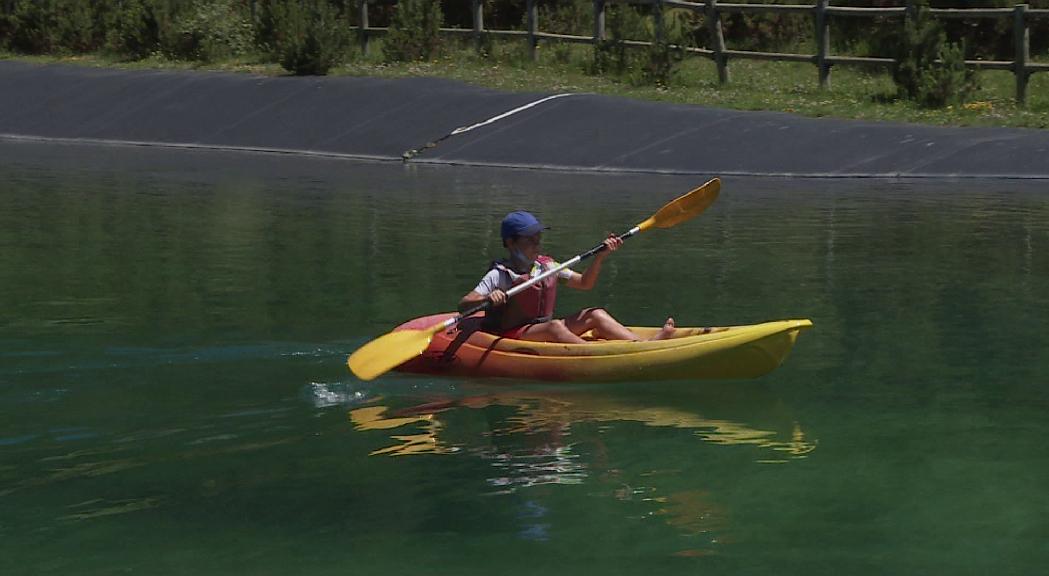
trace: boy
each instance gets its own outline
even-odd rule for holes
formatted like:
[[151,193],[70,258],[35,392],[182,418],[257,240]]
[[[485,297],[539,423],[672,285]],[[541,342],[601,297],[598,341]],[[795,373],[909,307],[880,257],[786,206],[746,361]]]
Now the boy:
[[[558,279],[565,281],[568,287],[589,291],[596,283],[604,259],[621,246],[623,241],[612,234],[604,242],[607,249],[594,255],[594,262],[581,274],[566,268],[508,299],[505,293],[512,287],[559,265],[553,259],[540,253],[542,231],[546,229],[533,214],[517,210],[507,215],[501,223],[502,240],[509,253],[509,258],[496,261],[474,290],[465,295],[457,307],[462,312],[487,300],[491,303],[481,327],[486,331],[512,339],[569,343],[586,343],[579,335],[591,330],[598,339],[636,341],[641,339],[617,321],[602,308],[585,308],[563,319],[554,319],[553,314]],[[674,333],[674,321],[669,317],[660,331],[652,340],[669,338]]]

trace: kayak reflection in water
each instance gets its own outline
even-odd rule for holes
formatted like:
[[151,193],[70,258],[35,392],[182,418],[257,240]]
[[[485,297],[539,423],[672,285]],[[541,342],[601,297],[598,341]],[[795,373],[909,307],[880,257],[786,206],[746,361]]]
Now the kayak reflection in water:
[[[491,305],[482,324],[482,329],[506,338],[531,341],[571,343],[586,343],[580,335],[592,330],[595,337],[603,339],[637,341],[642,339],[617,321],[604,308],[585,308],[563,319],[553,318],[558,278],[564,281],[568,287],[588,291],[596,284],[603,260],[622,245],[623,240],[611,233],[604,243],[606,249],[596,254],[592,263],[582,274],[566,268],[509,298],[505,293],[512,288],[559,265],[553,259],[540,253],[542,232],[545,228],[535,216],[528,212],[516,211],[506,215],[501,224],[501,234],[504,247],[508,250],[508,258],[495,261],[476,287],[462,298],[458,306],[459,311],[463,312],[487,300]],[[663,327],[651,340],[659,340],[672,337],[675,325],[672,318],[668,318]]]

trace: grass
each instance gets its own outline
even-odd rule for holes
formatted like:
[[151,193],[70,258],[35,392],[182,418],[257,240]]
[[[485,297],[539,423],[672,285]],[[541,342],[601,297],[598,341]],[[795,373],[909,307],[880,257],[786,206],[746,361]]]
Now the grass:
[[[818,88],[816,67],[810,64],[742,60],[730,62],[731,83],[718,85],[715,65],[705,58],[689,57],[683,60],[669,87],[646,86],[626,78],[592,75],[585,72],[593,50],[587,45],[541,44],[537,63],[530,60],[523,41],[495,42],[488,57],[478,55],[467,40],[448,40],[443,55],[429,62],[384,63],[381,53],[381,39],[375,39],[367,56],[355,50],[346,63],[330,72],[334,75],[386,77],[436,76],[500,90],[536,92],[592,92],[623,97],[744,110],[778,111],[813,117],[830,117],[957,126],[998,126],[1049,129],[1049,74],[1032,74],[1025,109],[1015,105],[1014,78],[1010,72],[988,71],[980,72],[981,88],[969,105],[927,110],[909,101],[896,99],[893,82],[885,69],[839,66],[832,72],[830,89]],[[43,63],[57,62],[131,69],[186,69],[232,71],[271,75],[286,74],[278,65],[258,56],[208,64],[172,61],[159,56],[126,63],[98,53],[80,56],[22,56],[0,53],[0,57]]]

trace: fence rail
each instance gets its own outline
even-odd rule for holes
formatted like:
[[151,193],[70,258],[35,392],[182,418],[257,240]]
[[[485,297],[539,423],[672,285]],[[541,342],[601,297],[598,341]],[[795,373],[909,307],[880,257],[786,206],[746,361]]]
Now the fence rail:
[[[538,29],[538,0],[526,0],[527,30],[501,30],[484,28],[483,0],[472,0],[472,28],[439,28],[442,34],[474,37],[479,45],[484,36],[518,37],[527,40],[531,59],[536,60],[539,41],[594,44],[606,40],[605,13],[608,4],[646,5],[654,7],[656,41],[626,40],[622,44],[633,47],[649,47],[664,39],[663,14],[665,10],[689,10],[706,16],[711,45],[705,48],[681,47],[687,53],[711,58],[716,65],[720,84],[730,82],[729,59],[801,62],[813,63],[817,68],[819,87],[829,88],[831,67],[835,65],[893,65],[893,58],[832,55],[830,51],[830,36],[833,17],[868,18],[883,16],[906,18],[915,8],[911,0],[901,7],[854,7],[830,6],[830,0],[816,0],[815,4],[808,5],[723,3],[716,0],[693,2],[682,0],[593,0],[593,35],[587,36],[543,32]],[[725,45],[722,14],[786,14],[809,15],[814,19],[815,54],[798,54],[727,49]],[[998,19],[1011,17],[1013,21],[1014,59],[1009,61],[965,60],[966,65],[978,70],[1006,70],[1013,72],[1016,82],[1016,99],[1019,105],[1025,104],[1030,75],[1039,72],[1049,72],[1049,63],[1032,63],[1030,56],[1030,21],[1035,18],[1049,18],[1049,9],[1032,9],[1026,4],[1019,4],[1011,8],[980,9],[972,8],[928,9],[932,17],[944,19]],[[359,12],[358,36],[362,51],[367,55],[371,37],[389,32],[387,27],[373,27],[368,24],[368,0],[357,0]]]

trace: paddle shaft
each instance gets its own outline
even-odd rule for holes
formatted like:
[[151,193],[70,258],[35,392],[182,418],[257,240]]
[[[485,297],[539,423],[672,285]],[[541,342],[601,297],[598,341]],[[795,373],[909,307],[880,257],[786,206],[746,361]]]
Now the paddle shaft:
[[[506,292],[507,299],[512,297],[531,286],[565,269],[602,251],[607,249],[606,245],[602,242],[591,249],[572,258],[522,283],[515,286]],[[448,319],[441,323],[433,330],[434,334],[453,326],[462,320],[474,314],[490,307],[491,302],[488,300],[454,317]],[[636,226],[618,237],[621,241],[627,239],[640,232],[640,227]]]

